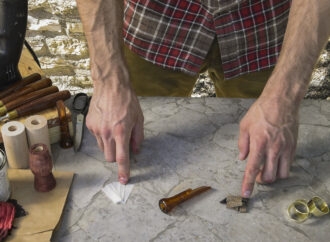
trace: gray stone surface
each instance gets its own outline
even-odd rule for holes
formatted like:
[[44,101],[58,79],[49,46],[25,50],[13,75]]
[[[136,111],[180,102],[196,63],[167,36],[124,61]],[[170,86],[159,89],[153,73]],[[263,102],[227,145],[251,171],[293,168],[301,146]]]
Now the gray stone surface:
[[[300,131],[296,161],[292,166],[290,178],[271,185],[256,185],[247,214],[240,214],[227,208],[218,202],[230,194],[239,195],[245,164],[238,160],[238,150],[237,145],[239,121],[252,103],[252,100],[211,98],[205,99],[177,98],[142,98],[141,103],[145,116],[145,139],[141,153],[131,158],[132,167],[131,174],[131,181],[135,186],[125,206],[113,204],[100,190],[107,184],[117,180],[117,165],[105,162],[103,155],[97,148],[97,144],[92,135],[86,130],[81,151],[75,154],[72,150],[63,150],[54,145],[53,150],[56,170],[72,171],[76,173],[59,229],[54,235],[53,241],[274,241],[330,241],[330,220],[328,215],[318,219],[312,218],[301,225],[289,220],[286,211],[291,202],[300,198],[308,199],[318,194],[330,203],[330,122],[329,101],[304,101],[302,106]],[[212,190],[179,206],[169,215],[162,213],[158,206],[158,199],[172,195],[188,188],[194,188],[203,185],[212,186]]]

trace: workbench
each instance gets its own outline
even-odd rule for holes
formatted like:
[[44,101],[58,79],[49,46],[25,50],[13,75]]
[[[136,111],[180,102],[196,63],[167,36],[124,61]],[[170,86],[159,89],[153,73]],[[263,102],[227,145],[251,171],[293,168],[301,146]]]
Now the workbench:
[[[54,241],[182,241],[330,241],[330,215],[319,218],[311,218],[301,225],[288,219],[287,208],[296,199],[310,199],[317,194],[330,203],[330,101],[304,100],[300,112],[300,128],[296,160],[293,165],[289,179],[279,181],[271,185],[256,185],[246,214],[241,214],[236,211],[228,209],[218,202],[230,194],[240,195],[241,183],[246,162],[239,161],[237,144],[238,138],[239,122],[254,100],[246,99],[194,98],[140,98],[145,118],[145,140],[140,154],[131,157],[131,183],[135,185],[126,205],[116,205],[109,200],[101,190],[108,183],[117,181],[117,167],[115,163],[107,163],[94,138],[86,128],[81,150],[76,154],[72,149],[64,150],[55,145],[52,147],[56,170],[75,172],[75,176],[63,215],[62,220],[53,236]],[[158,206],[159,199],[175,194],[189,188],[194,188],[209,184],[213,189],[180,205],[168,215],[161,212]]]

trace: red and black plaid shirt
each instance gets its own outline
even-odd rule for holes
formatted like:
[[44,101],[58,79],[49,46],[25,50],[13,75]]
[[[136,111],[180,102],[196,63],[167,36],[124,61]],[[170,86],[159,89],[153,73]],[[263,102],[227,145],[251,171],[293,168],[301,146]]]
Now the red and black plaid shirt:
[[244,74],[257,71],[274,66],[279,55],[287,23],[291,0],[161,0],[125,0],[124,37],[124,41],[130,49],[147,60],[162,67],[182,71],[189,74],[197,74],[215,37],[218,39],[225,78],[229,79]]

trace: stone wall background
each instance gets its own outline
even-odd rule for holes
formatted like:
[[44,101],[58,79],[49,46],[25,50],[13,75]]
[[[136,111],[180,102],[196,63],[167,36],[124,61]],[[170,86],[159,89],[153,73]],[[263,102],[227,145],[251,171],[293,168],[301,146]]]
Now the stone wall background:
[[[29,0],[29,8],[28,29],[26,37],[27,40],[38,56],[42,68],[47,76],[49,76],[60,89],[68,89],[74,93],[82,91],[92,94],[92,81],[90,77],[90,64],[87,45],[75,0]],[[330,39],[327,48],[322,52],[320,60],[315,69],[309,91],[306,96],[309,98],[321,98],[325,99],[330,97]],[[195,86],[193,95],[194,97],[207,96],[215,96],[213,84],[209,79],[207,73],[201,75],[201,77]]]
[[42,68],[46,75],[50,77],[57,86],[61,89],[67,89],[76,92],[83,90],[91,94],[92,90],[92,81],[90,77],[90,64],[87,45],[75,0],[29,0],[28,30],[26,35],[26,39],[33,49],[38,57]]

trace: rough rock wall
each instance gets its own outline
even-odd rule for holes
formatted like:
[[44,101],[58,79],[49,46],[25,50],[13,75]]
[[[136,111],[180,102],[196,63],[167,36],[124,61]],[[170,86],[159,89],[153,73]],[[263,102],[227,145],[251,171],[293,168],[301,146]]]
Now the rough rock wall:
[[38,57],[45,74],[51,78],[61,89],[68,89],[74,92],[84,89],[88,92],[91,92],[92,84],[89,71],[90,65],[86,40],[83,33],[83,29],[80,20],[75,0],[29,0],[29,6],[28,29],[26,39],[34,50]]

